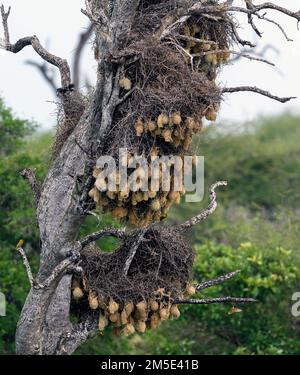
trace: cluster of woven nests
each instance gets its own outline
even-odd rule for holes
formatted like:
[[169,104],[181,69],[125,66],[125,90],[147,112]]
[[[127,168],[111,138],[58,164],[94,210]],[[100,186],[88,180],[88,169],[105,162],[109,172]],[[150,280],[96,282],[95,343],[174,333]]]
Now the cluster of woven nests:
[[[216,121],[221,99],[220,91],[213,79],[219,66],[229,59],[228,44],[224,35],[220,39],[221,31],[212,32],[211,21],[199,19],[191,19],[180,29],[180,35],[202,39],[204,42],[198,43],[192,40],[182,40],[180,47],[185,51],[194,53],[202,51],[206,54],[202,57],[195,57],[192,67],[185,54],[171,44],[159,42],[152,36],[146,36],[141,41],[133,42],[129,48],[129,52],[139,56],[138,61],[128,65],[120,79],[121,95],[124,95],[134,87],[138,87],[126,101],[120,106],[115,114],[113,126],[107,135],[105,145],[98,154],[114,156],[117,163],[119,148],[126,148],[131,154],[144,155],[147,159],[155,152],[158,156],[167,155],[185,155],[190,154],[190,148],[194,135],[199,134],[203,127],[203,118],[212,121]],[[114,217],[123,219],[135,225],[142,226],[146,225],[153,221],[159,221],[165,218],[173,202],[179,202],[184,189],[180,192],[174,191],[165,192],[160,188],[156,194],[150,191],[145,194],[141,191],[122,194],[117,191],[109,192],[101,191],[102,181],[96,180],[94,188],[90,192],[91,199],[105,212],[111,212]],[[218,49],[222,49],[222,53],[218,54],[212,53]],[[94,177],[98,176],[99,171],[95,170]],[[196,70],[194,64],[198,64]]]
[[117,250],[111,253],[105,253],[95,247],[86,248],[83,252],[83,260],[81,265],[84,271],[83,277],[73,279],[73,309],[81,310],[91,309],[99,312],[99,330],[103,331],[107,326],[112,326],[116,334],[128,335],[136,332],[145,332],[146,328],[155,329],[161,322],[170,318],[177,318],[181,315],[175,301],[197,292],[191,282],[194,253],[192,249],[178,232],[173,227],[163,228],[154,225],[149,228],[144,236],[144,240],[138,247],[126,275],[124,268],[131,250],[137,239],[138,231],[128,236]]
[[[119,105],[114,116],[114,124],[107,135],[105,144],[99,151],[99,155],[109,155],[114,157],[117,163],[119,148],[126,148],[131,153],[148,157],[157,149],[159,155],[186,155],[191,153],[190,148],[194,135],[201,132],[204,118],[211,121],[216,120],[222,98],[220,90],[215,81],[217,71],[222,65],[227,63],[230,56],[229,49],[232,37],[232,29],[228,23],[203,17],[190,17],[178,30],[178,36],[174,39],[159,40],[156,35],[166,15],[175,10],[177,1],[142,1],[140,5],[131,36],[131,41],[125,52],[131,56],[119,81],[121,97],[134,88],[136,88],[125,102]],[[161,190],[150,200],[147,194],[143,197],[141,192],[129,194],[127,202],[118,199],[118,194],[109,193],[113,198],[107,197],[98,190],[97,183],[90,193],[92,199],[105,212],[112,212],[114,216],[140,226],[146,225],[152,221],[158,221],[165,218],[172,202],[178,201],[178,192],[169,191],[170,196]],[[216,4],[213,0],[208,4]],[[152,203],[156,210],[151,209]]]
[[[191,164],[184,163],[184,156],[182,153],[177,160],[181,162],[179,167],[174,159],[170,158],[160,161],[158,168],[152,167],[148,157],[146,168],[142,165],[134,169],[131,179],[136,182],[136,190],[132,191],[129,184],[122,185],[120,172],[113,172],[106,177],[102,168],[95,168],[93,172],[95,183],[89,195],[104,212],[111,212],[112,216],[117,219],[128,220],[130,224],[141,227],[143,227],[154,221],[158,222],[167,217],[168,211],[174,202],[179,204],[182,197],[185,193],[184,183],[180,177],[181,182],[181,186],[180,190],[176,187],[174,175],[176,170],[176,176],[184,176],[183,174],[191,173],[198,160],[196,156],[192,157]],[[179,123],[173,126],[173,133],[178,132],[184,142],[191,139],[190,132],[198,131],[199,125],[191,119],[185,130]],[[140,160],[132,154],[125,155],[124,165],[132,165],[133,160]],[[170,188],[165,187],[163,182],[166,177],[164,173],[170,171]],[[150,153],[150,157],[154,158],[159,156],[159,148],[153,148]],[[115,182],[115,188],[109,189],[108,178]],[[170,126],[161,121],[162,125],[156,129],[165,129]],[[165,122],[168,122],[168,116],[162,116]],[[180,119],[180,115],[176,115],[175,119]]]

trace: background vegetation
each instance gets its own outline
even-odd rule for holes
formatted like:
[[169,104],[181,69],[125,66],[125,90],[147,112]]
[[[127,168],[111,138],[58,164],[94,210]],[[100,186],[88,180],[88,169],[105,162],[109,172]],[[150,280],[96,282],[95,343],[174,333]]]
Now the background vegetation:
[[[236,126],[210,127],[195,145],[198,155],[205,155],[206,186],[219,179],[227,179],[230,185],[218,195],[219,206],[217,212],[191,233],[191,240],[197,253],[194,279],[200,281],[241,268],[241,274],[229,283],[204,292],[206,296],[232,295],[241,296],[253,296],[260,300],[259,304],[241,307],[243,311],[235,314],[229,314],[231,306],[227,305],[190,306],[182,308],[182,315],[179,320],[165,323],[156,331],[127,338],[114,338],[109,332],[86,343],[76,354],[285,354],[300,354],[300,321],[290,315],[292,293],[299,287],[300,275],[300,259],[298,245],[300,223],[299,208],[300,162],[299,158],[300,118],[286,114],[278,118],[260,119],[255,126]],[[14,248],[20,238],[26,239],[26,250],[35,271],[38,264],[39,243],[30,189],[17,172],[26,167],[35,167],[39,177],[45,176],[49,161],[52,135],[38,133],[35,125],[14,117],[0,100],[0,291],[6,294],[7,302],[7,317],[0,317],[0,354],[14,353],[14,333],[17,320],[29,287],[22,262]],[[173,208],[168,222],[178,222],[198,212],[203,204],[183,204]],[[96,214],[89,217],[81,231],[86,233],[110,223],[112,218]],[[101,247],[109,251],[115,247],[113,240],[100,243]]]

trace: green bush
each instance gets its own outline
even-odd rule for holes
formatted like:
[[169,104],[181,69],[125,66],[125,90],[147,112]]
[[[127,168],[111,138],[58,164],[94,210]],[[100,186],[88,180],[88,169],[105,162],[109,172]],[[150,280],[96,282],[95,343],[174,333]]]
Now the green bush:
[[218,286],[203,291],[200,296],[222,296],[255,297],[259,302],[255,304],[242,306],[243,312],[229,315],[230,306],[226,305],[189,306],[184,310],[191,320],[198,320],[205,326],[208,331],[221,337],[234,344],[235,349],[227,354],[240,354],[244,353],[251,354],[299,354],[300,348],[300,333],[297,329],[290,312],[291,296],[299,283],[300,270],[293,264],[293,252],[282,247],[272,248],[258,247],[248,242],[243,243],[237,248],[225,245],[218,245],[213,242],[196,246],[197,254],[195,266],[195,280],[211,279],[228,272],[239,269],[241,273],[232,280]]
[[22,146],[23,142],[23,137],[30,135],[36,127],[36,125],[28,121],[20,119],[14,116],[11,110],[5,106],[2,99],[0,97],[0,137],[1,141],[0,148],[0,156],[2,157],[5,155],[15,152],[17,148]]
[[[14,246],[10,245],[5,245],[0,242],[0,249],[1,253],[0,260],[0,290],[6,297],[6,317],[0,317],[0,354],[13,354],[15,349],[15,344],[14,340],[16,325],[27,294],[29,291],[29,284],[26,272],[21,259]],[[37,253],[30,252],[28,254],[33,271],[37,271],[38,257]]]
[[[299,171],[300,167],[299,146],[297,141],[300,137],[300,118],[286,114],[279,117],[257,120],[254,126],[245,128],[243,132],[219,132],[213,127],[208,127],[195,143],[196,154],[205,157],[205,179],[206,193],[210,184],[218,180],[228,180],[228,188],[219,189],[219,198],[223,205],[229,206],[233,204],[250,208],[252,210],[266,208],[272,211],[278,206],[293,207],[299,207],[300,197],[300,176]],[[195,206],[190,203],[186,206]],[[221,130],[226,130],[225,125]]]

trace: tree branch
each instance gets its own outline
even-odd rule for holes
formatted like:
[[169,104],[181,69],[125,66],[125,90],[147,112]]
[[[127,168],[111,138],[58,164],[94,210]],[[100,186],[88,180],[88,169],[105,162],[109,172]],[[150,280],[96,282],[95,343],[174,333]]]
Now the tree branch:
[[236,55],[240,57],[246,58],[250,60],[255,61],[262,62],[272,66],[275,66],[275,64],[261,57],[257,57],[252,55],[250,55],[242,51],[243,52],[240,52],[232,50],[213,50],[211,51],[204,52],[200,53],[198,53],[191,55],[194,57],[200,57],[213,54],[220,54],[226,52]]
[[123,238],[125,234],[125,228],[118,229],[112,228],[107,228],[102,230],[91,234],[79,240],[80,243],[82,247],[86,247],[89,243],[94,242],[105,236],[110,236],[118,238]]
[[184,300],[178,299],[180,300],[174,300],[174,304],[205,304],[224,303],[228,302],[243,303],[252,303],[259,302],[255,299],[251,298],[246,298],[232,297],[228,296],[226,297],[209,298],[203,299],[188,299]]
[[87,317],[83,317],[83,321],[79,323],[74,325],[70,331],[63,334],[57,346],[56,353],[54,354],[61,355],[72,354],[76,349],[88,339],[91,338],[97,334],[99,330],[98,326],[99,312],[92,312],[94,313],[89,313]]
[[20,254],[22,258],[23,262],[24,265],[26,270],[29,281],[31,287],[34,287],[35,283],[35,282],[31,269],[30,265],[25,252],[23,248],[17,244],[16,249]]
[[73,250],[72,254],[67,258],[65,259],[56,266],[50,275],[42,284],[39,284],[34,288],[39,289],[44,289],[49,287],[50,286],[60,278],[63,273],[69,269],[69,267],[73,267],[75,263],[79,261],[80,257],[80,253],[79,253],[78,249],[74,250]]
[[226,9],[229,12],[240,12],[245,13],[249,15],[253,15],[257,16],[257,12],[261,11],[262,10],[274,10],[293,18],[294,18],[298,21],[300,21],[300,10],[297,12],[290,11],[287,9],[269,2],[264,3],[259,5],[256,5],[252,4],[252,7],[246,8],[231,6]]
[[71,75],[69,66],[66,60],[56,56],[48,52],[41,44],[39,40],[36,36],[25,37],[18,40],[15,44],[11,44],[9,34],[8,22],[8,18],[10,13],[10,9],[6,13],[4,7],[2,4],[1,9],[2,22],[4,30],[4,40],[0,42],[0,47],[8,51],[13,53],[17,53],[27,46],[31,45],[36,52],[42,59],[55,66],[59,69],[61,78],[61,83],[63,88],[68,87],[71,83]]
[[246,86],[242,86],[240,87],[224,88],[222,89],[222,93],[226,93],[245,92],[252,92],[257,93],[261,95],[265,96],[282,103],[285,103],[293,99],[296,99],[296,97],[283,97],[283,98],[276,96],[272,94],[267,91],[260,89],[256,87]]
[[35,169],[27,168],[20,172],[20,174],[30,185],[34,195],[35,200],[35,204],[37,207],[40,198],[41,188],[41,186],[39,182],[36,177]]
[[197,291],[198,291],[209,288],[216,285],[223,283],[237,275],[239,272],[240,274],[240,270],[239,270],[232,272],[207,281],[205,281],[195,286]]
[[91,23],[88,28],[83,32],[80,34],[78,44],[76,48],[74,57],[73,66],[73,81],[75,89],[79,89],[80,83],[80,61],[82,54],[83,50],[85,46],[92,34],[93,30],[93,26]]
[[207,208],[198,215],[190,219],[184,223],[177,226],[179,230],[186,230],[206,219],[206,218],[214,212],[217,207],[216,194],[215,189],[220,186],[227,186],[227,182],[225,181],[220,181],[215,183],[210,187],[209,192],[209,196],[210,202]]

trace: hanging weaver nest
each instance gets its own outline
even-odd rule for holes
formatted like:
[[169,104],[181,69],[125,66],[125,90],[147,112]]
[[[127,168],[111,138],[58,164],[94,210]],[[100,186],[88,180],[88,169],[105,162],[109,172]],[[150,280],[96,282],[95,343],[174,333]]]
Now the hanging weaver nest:
[[194,259],[194,253],[192,249],[185,241],[179,231],[169,227],[150,226],[146,232],[143,239],[139,244],[133,258],[130,258],[130,254],[138,240],[139,230],[126,237],[123,244],[114,253],[105,253],[94,247],[86,248],[82,255],[82,267],[84,271],[83,279],[73,279],[73,298],[83,304],[89,304],[89,308],[93,310],[100,310],[99,323],[99,330],[103,331],[109,325],[113,326],[115,333],[129,335],[137,331],[143,333],[147,327],[156,328],[162,320],[170,318],[178,318],[180,314],[178,306],[172,302],[185,295],[194,293],[195,289],[189,284],[192,274],[192,267]]
[[[105,145],[99,151],[99,155],[109,155],[114,157],[117,165],[119,149],[126,148],[129,153],[128,159],[134,155],[144,155],[150,164],[150,156],[175,155],[183,156],[189,154],[193,136],[200,133],[203,127],[203,118],[215,122],[221,101],[221,92],[215,82],[217,70],[229,59],[230,26],[225,22],[220,22],[202,17],[191,17],[178,29],[178,37],[160,41],[157,34],[165,16],[174,8],[174,2],[147,1],[141,3],[131,37],[131,42],[125,53],[131,56],[119,80],[120,96],[124,97],[130,91],[130,96],[120,104],[114,116],[114,122],[106,137]],[[174,202],[179,203],[181,196],[185,194],[185,190],[175,191],[171,183],[170,190],[166,192],[161,189],[153,193],[149,185],[149,190],[146,194],[141,190],[136,192],[128,191],[120,193],[119,188],[112,192],[103,189],[103,177],[100,169],[95,169],[94,174],[96,181],[89,195],[104,212],[111,212],[113,216],[138,226],[144,226],[154,221],[160,221],[166,217],[169,209]],[[154,177],[149,174],[149,184]]]

